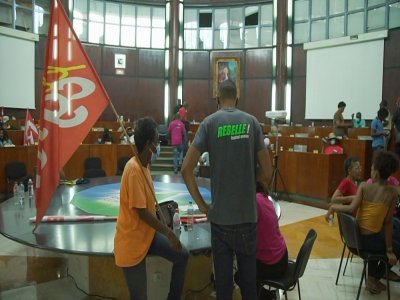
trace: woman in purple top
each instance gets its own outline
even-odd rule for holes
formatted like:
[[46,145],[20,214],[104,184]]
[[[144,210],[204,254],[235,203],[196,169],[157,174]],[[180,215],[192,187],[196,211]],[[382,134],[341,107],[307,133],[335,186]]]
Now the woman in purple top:
[[272,201],[270,201],[264,191],[263,185],[260,172],[257,169],[257,192],[256,196],[258,216],[257,235],[257,250],[256,254],[257,262],[257,279],[275,279],[283,277],[288,267],[288,253],[285,241],[279,229],[278,219]]

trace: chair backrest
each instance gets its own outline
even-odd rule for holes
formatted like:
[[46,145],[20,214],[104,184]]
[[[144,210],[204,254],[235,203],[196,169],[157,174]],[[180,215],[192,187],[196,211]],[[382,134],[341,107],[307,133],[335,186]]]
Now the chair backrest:
[[299,251],[298,256],[297,254],[296,265],[294,275],[296,280],[302,277],[303,275],[311,253],[313,245],[316,239],[317,235],[316,231],[314,229],[310,229],[306,237],[304,242]]
[[348,248],[354,249],[357,250],[357,253],[360,253],[361,247],[361,243],[359,227],[356,220],[352,215],[344,213],[339,212],[337,215],[338,215],[339,224],[342,236]]
[[6,179],[11,180],[19,179],[25,177],[27,174],[27,169],[25,163],[21,162],[9,162],[11,163],[7,163],[5,167],[5,173]]
[[102,169],[102,162],[100,158],[98,157],[89,157],[85,159],[84,164],[84,168],[85,170],[94,169]]
[[123,156],[118,159],[117,174],[115,175],[122,175],[124,168],[126,164],[130,159],[132,157],[127,156]]
[[105,177],[106,175],[105,171],[101,169],[88,169],[84,171],[84,173],[83,177],[86,178],[92,178]]

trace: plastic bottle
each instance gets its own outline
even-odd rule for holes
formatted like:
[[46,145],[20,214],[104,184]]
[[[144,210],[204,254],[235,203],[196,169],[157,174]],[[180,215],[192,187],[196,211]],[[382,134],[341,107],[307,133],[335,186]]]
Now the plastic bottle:
[[23,205],[24,203],[25,192],[25,188],[23,183],[22,181],[19,185],[19,201],[20,205]]
[[187,230],[189,231],[193,229],[194,218],[193,213],[194,213],[194,209],[193,206],[192,201],[189,201],[189,204],[187,208]]
[[179,209],[177,208],[173,216],[173,230],[176,235],[180,235],[181,221],[179,213]]
[[332,214],[330,216],[329,214],[328,221],[329,226],[333,226],[333,220],[334,218]]
[[28,195],[29,203],[31,203],[33,198],[34,198],[34,191],[33,182],[31,178],[28,181]]
[[15,204],[19,204],[19,189],[17,181],[15,181],[13,188],[13,192],[14,200]]

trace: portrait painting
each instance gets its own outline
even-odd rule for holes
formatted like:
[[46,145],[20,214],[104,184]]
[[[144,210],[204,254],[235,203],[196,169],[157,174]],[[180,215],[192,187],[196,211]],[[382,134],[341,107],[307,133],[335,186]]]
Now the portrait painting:
[[214,62],[214,68],[213,91],[213,96],[217,98],[219,85],[224,81],[229,79],[236,83],[237,91],[238,98],[240,95],[240,58],[236,57],[230,57],[226,58],[216,58]]

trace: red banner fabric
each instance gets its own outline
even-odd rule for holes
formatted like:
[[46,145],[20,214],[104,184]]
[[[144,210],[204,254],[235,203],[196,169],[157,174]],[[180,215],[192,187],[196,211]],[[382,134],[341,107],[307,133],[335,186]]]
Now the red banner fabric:
[[27,109],[25,121],[24,138],[24,144],[25,146],[30,145],[34,145],[36,141],[37,143],[38,137],[38,131],[35,125],[32,117],[29,111]]
[[109,103],[109,98],[95,70],[87,56],[63,8],[58,0],[53,0],[52,4],[45,64],[44,71],[41,103],[40,126],[38,153],[36,187],[36,206],[37,210],[35,230],[40,223],[51,201],[53,194],[59,183],[59,173],[75,151]]

